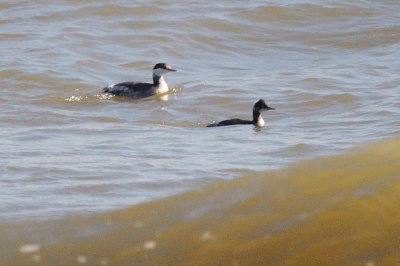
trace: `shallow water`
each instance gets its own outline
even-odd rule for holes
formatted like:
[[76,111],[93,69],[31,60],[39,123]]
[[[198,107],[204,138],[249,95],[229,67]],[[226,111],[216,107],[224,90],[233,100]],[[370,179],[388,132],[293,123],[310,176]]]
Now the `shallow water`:
[[238,179],[215,183],[203,189],[142,204],[127,209],[86,216],[77,216],[40,222],[0,223],[0,264],[5,265],[75,265],[79,264],[96,265],[364,265],[396,265],[400,259],[399,247],[400,191],[400,135],[390,139],[338,155],[302,161],[288,168],[257,174],[247,174]]
[[[249,170],[262,171],[284,167],[303,158],[334,153],[362,143],[387,137],[399,132],[400,94],[399,85],[400,62],[400,6],[397,1],[251,1],[208,2],[180,1],[141,1],[133,3],[126,1],[101,2],[95,1],[24,1],[0,3],[0,79],[0,125],[0,220],[17,221],[28,218],[44,219],[115,209],[201,187],[216,180],[231,179]],[[110,83],[129,80],[151,81],[151,67],[158,62],[168,62],[180,71],[166,76],[166,80],[173,89],[168,101],[153,99],[134,101],[110,98],[100,94],[100,88]],[[263,113],[268,126],[260,130],[249,127],[205,128],[207,123],[233,117],[250,118],[252,104],[262,97],[277,110]]]

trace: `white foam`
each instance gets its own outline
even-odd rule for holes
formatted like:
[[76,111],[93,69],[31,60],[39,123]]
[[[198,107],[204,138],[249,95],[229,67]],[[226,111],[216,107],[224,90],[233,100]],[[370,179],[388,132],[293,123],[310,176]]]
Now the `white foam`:
[[211,232],[207,231],[206,231],[201,235],[200,239],[203,241],[214,240],[215,238],[215,237]]
[[38,244],[32,243],[28,243],[30,244],[24,244],[19,247],[19,250],[20,252],[25,254],[37,252],[40,250],[41,246]]
[[155,241],[151,240],[148,241],[143,244],[143,248],[146,250],[151,250],[156,248],[157,244]]
[[78,263],[83,264],[87,263],[88,260],[86,256],[82,255],[79,255],[77,258]]

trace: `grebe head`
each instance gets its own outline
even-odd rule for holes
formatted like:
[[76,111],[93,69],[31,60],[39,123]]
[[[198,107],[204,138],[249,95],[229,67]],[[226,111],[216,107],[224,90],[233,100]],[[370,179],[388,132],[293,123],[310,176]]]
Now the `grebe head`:
[[159,63],[155,65],[153,69],[153,76],[157,76],[160,77],[165,74],[171,72],[176,72],[177,70],[172,68],[170,65],[163,63]]
[[267,110],[275,110],[275,108],[269,107],[265,102],[263,99],[261,99],[255,103],[253,109],[255,111],[261,112]]

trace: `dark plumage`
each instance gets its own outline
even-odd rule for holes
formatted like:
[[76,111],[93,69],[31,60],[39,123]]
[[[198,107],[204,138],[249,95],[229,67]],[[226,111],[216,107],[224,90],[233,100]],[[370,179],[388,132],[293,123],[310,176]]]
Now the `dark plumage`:
[[233,125],[237,125],[252,124],[258,127],[263,127],[265,123],[262,117],[261,116],[261,112],[267,110],[274,110],[276,109],[270,107],[266,104],[264,100],[261,99],[255,103],[253,107],[253,120],[234,119],[224,120],[220,122],[207,125],[207,127],[228,126]]
[[164,80],[163,75],[169,72],[175,72],[177,71],[170,66],[164,63],[159,63],[154,66],[153,71],[153,83],[133,82],[124,82],[113,85],[110,85],[102,89],[104,93],[109,93],[114,95],[121,96],[136,98],[140,98],[152,96],[158,94],[162,94],[168,92],[168,86]]

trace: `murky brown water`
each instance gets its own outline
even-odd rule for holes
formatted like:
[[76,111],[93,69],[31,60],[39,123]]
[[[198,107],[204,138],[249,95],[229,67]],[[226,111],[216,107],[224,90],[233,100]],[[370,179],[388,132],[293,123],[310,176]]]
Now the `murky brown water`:
[[[303,158],[337,152],[352,146],[393,135],[400,130],[400,82],[400,4],[396,1],[309,1],[246,2],[192,1],[117,1],[112,2],[90,1],[3,1],[0,5],[0,174],[0,221],[14,221],[34,218],[45,219],[115,209],[201,187],[216,180],[233,178],[248,170],[262,171],[284,167]],[[151,67],[158,62],[167,62],[180,70],[165,77],[173,91],[168,100],[119,101],[100,94],[100,88],[110,83],[131,80],[151,81]],[[263,114],[268,126],[259,131],[251,127],[203,128],[211,121],[235,117],[250,118],[253,103],[262,97],[276,110]]]
[[400,167],[400,136],[355,150],[340,155],[304,161],[286,169],[247,175],[238,179],[215,183],[203,189],[164,199],[137,205],[128,209],[87,216],[78,216],[47,221],[0,224],[0,264],[6,265],[220,265],[397,265],[400,259],[399,245],[400,229],[398,225],[400,218]]

